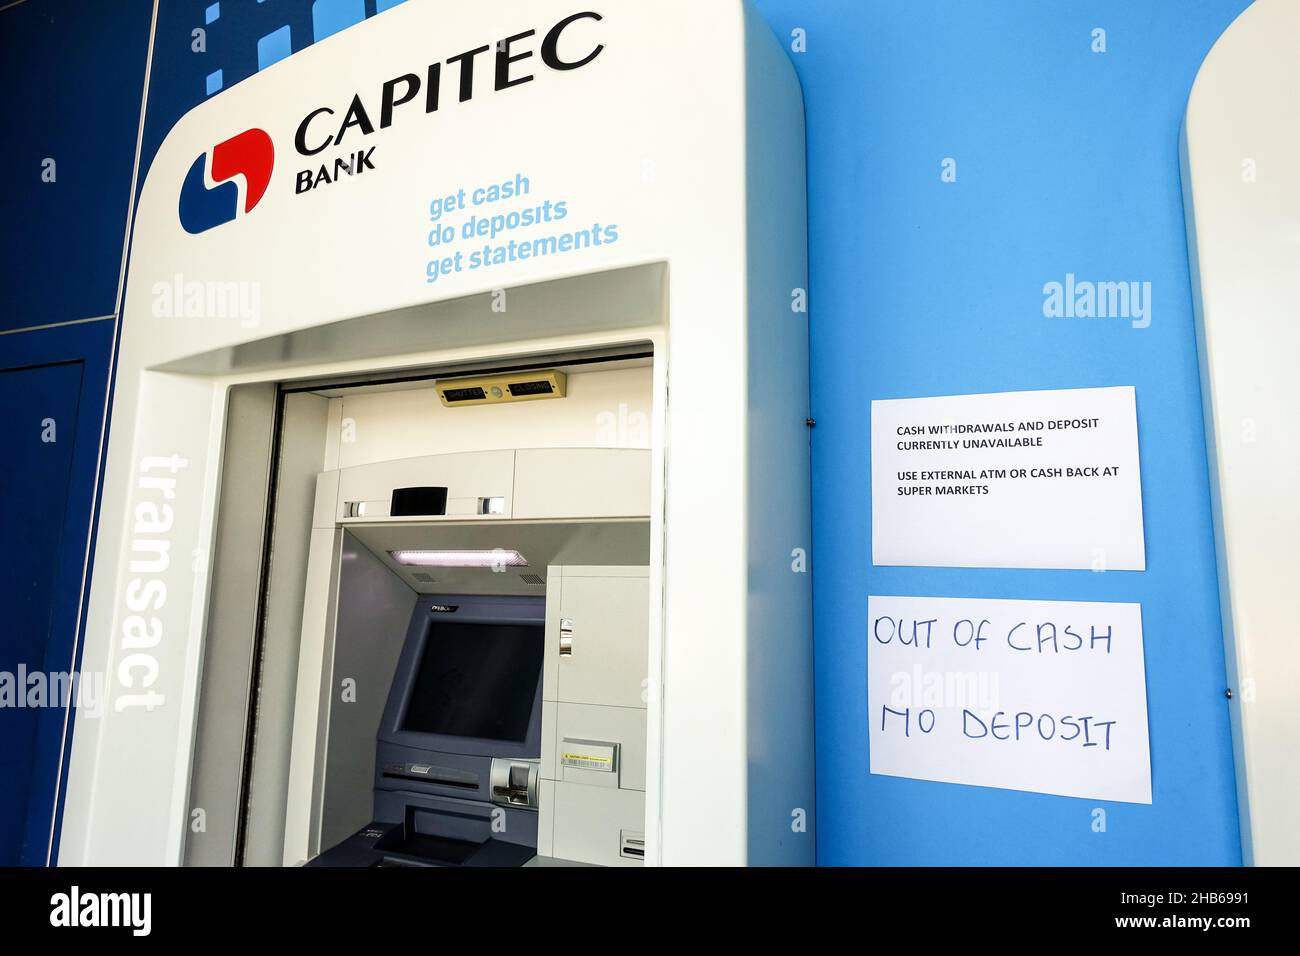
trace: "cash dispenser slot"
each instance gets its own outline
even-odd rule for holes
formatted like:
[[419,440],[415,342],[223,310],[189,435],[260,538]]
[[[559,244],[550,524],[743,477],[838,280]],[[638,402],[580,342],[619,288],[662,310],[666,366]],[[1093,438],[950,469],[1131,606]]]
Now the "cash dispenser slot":
[[[439,822],[431,813],[411,807],[407,809],[402,825],[391,829],[375,843],[374,849],[384,854],[390,861],[393,856],[407,857],[435,864],[460,866],[482,847],[484,842],[439,835],[437,831]],[[387,865],[413,865],[393,860]],[[380,861],[377,865],[384,865],[386,861]]]

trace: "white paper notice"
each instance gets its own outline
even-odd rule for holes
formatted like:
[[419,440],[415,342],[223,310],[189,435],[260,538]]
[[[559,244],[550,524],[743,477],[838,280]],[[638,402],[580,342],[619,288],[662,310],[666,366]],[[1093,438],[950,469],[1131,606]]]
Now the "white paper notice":
[[1139,604],[871,596],[869,602],[867,673],[871,773],[1120,802],[1151,803],[1151,786],[1141,613]]
[[907,566],[1146,570],[1135,399],[1133,387],[1017,392],[872,402],[872,543],[874,564]]

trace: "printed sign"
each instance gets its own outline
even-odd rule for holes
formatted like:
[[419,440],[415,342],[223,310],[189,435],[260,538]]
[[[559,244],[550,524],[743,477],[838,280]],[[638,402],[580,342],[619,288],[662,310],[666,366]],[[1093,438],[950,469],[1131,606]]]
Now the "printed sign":
[[878,401],[872,402],[872,561],[878,565],[1129,570],[1145,570],[1145,558],[1135,396],[1132,386]]

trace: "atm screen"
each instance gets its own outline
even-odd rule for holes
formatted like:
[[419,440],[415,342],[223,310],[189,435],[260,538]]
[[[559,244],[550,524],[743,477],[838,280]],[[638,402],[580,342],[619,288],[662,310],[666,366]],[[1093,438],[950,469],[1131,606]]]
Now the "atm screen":
[[544,629],[541,625],[435,622],[431,627],[416,674],[413,689],[401,727],[408,732],[519,742],[525,742],[544,655]]

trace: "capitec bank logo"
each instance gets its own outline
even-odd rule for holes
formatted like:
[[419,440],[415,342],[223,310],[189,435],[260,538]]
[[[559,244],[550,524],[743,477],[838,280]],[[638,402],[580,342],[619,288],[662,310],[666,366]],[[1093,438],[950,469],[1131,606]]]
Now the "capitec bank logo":
[[[243,214],[247,214],[255,208],[265,194],[270,181],[274,164],[274,148],[270,135],[255,127],[217,145],[210,153],[200,154],[191,167],[180,190],[179,215],[182,226],[189,234],[199,234],[236,219],[240,205],[239,187],[233,179],[242,175],[244,184]],[[214,184],[210,189],[207,184],[207,176]]]

